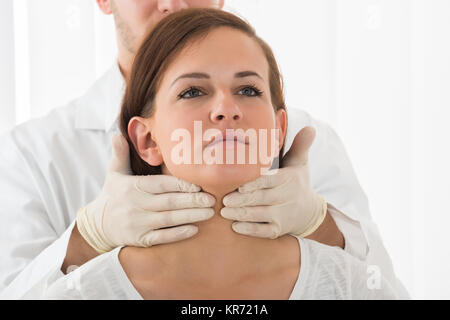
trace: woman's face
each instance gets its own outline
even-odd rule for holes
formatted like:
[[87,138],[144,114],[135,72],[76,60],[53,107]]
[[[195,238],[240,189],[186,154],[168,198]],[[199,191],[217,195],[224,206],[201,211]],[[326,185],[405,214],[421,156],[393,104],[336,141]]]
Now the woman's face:
[[[268,169],[281,148],[286,129],[286,115],[284,110],[275,111],[271,101],[268,63],[263,51],[256,41],[240,31],[223,27],[213,31],[206,37],[191,44],[180,53],[169,66],[162,79],[154,102],[155,112],[151,118],[142,120],[151,137],[144,145],[148,147],[148,152],[139,151],[142,158],[151,165],[163,165],[163,173],[172,175],[211,190],[222,187],[231,192],[241,185],[259,177],[264,169]],[[235,136],[227,137],[227,129],[243,129],[235,132]],[[276,129],[280,129],[276,141],[271,138]],[[219,137],[231,139],[231,141],[221,141]],[[271,156],[267,163],[267,156]]]

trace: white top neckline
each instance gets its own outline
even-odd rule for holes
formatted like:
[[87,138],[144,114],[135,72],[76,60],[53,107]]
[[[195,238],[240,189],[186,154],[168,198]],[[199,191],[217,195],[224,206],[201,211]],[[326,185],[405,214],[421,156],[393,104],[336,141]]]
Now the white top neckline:
[[[288,300],[321,299],[329,300],[368,299],[397,299],[395,292],[389,283],[382,277],[379,288],[370,288],[367,284],[368,277],[367,272],[368,265],[337,247],[329,247],[314,241],[297,237],[299,244],[301,264],[295,285]],[[122,247],[118,247],[112,251],[104,254],[90,261],[74,271],[58,280],[48,289],[45,299],[72,299],[95,300],[99,299],[116,300],[144,300],[129,279],[119,260],[119,252]]]
[[[127,292],[131,299],[138,300],[145,300],[136,289],[129,279],[120,262],[119,257],[120,250],[124,247],[122,246],[115,249],[113,253],[113,262],[114,271],[117,277],[120,282],[123,289]],[[306,251],[307,246],[303,245],[303,240],[299,237],[294,237],[298,240],[300,251],[300,267],[296,282],[288,300],[293,300],[301,294],[302,288],[301,284],[305,282],[306,277],[308,261],[308,254],[301,254]]]

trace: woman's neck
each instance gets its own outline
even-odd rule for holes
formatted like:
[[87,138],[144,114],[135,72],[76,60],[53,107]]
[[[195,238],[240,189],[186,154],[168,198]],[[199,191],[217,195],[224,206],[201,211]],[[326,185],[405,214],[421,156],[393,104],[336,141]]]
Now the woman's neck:
[[[251,237],[240,235],[233,231],[232,227],[233,221],[226,219],[221,216],[221,209],[224,207],[223,202],[223,198],[228,194],[238,189],[242,183],[237,181],[233,184],[204,184],[200,185],[202,191],[211,194],[216,200],[214,207],[214,216],[208,220],[194,223],[194,225],[198,226],[198,233],[190,239],[176,243],[181,247],[184,243],[188,246],[192,245],[191,240],[196,241],[195,244],[203,247],[203,251],[210,249],[219,252],[227,253],[230,250],[244,240],[249,240]],[[172,175],[168,169],[163,163],[162,168],[162,174]]]
[[203,185],[202,190],[214,196],[216,200],[214,207],[214,215],[211,219],[197,223],[199,230],[196,237],[204,237],[209,240],[204,243],[209,244],[217,250],[218,248],[225,249],[228,247],[236,245],[236,243],[242,240],[242,236],[238,236],[232,229],[233,221],[222,217],[221,214],[221,209],[224,207],[223,202],[223,198],[235,189],[231,188],[220,189],[216,187],[204,187]]
[[[220,191],[204,187],[203,191],[213,194],[216,198],[214,209],[215,215],[210,220],[195,223],[198,227],[198,233],[189,239],[143,249],[139,248],[132,249],[132,257],[129,268],[135,272],[135,278],[144,281],[144,287],[152,283],[159,288],[160,280],[165,286],[189,279],[189,284],[195,284],[195,288],[214,288],[213,292],[222,292],[220,288],[228,287],[233,288],[238,287],[247,281],[259,279],[255,282],[262,282],[276,274],[281,275],[285,274],[286,270],[297,275],[299,263],[298,241],[290,236],[284,236],[275,240],[252,237],[239,234],[232,230],[233,221],[223,218],[220,213],[223,206],[223,197],[233,190],[224,190]],[[158,279],[155,283],[155,274],[159,275]]]
[[[206,273],[217,274],[219,272],[224,276],[228,275],[231,278],[238,275],[244,275],[248,273],[253,273],[257,270],[269,270],[278,268],[281,261],[286,260],[281,258],[289,247],[287,243],[292,243],[293,238],[289,236],[282,237],[276,240],[266,239],[248,236],[237,233],[231,228],[234,221],[223,218],[220,213],[223,206],[223,198],[228,194],[237,188],[235,187],[224,189],[210,188],[202,186],[203,191],[211,194],[216,197],[216,202],[214,208],[215,215],[209,220],[196,223],[198,227],[198,233],[190,239],[182,241],[176,244],[177,248],[178,261],[190,259],[194,271],[200,269],[206,272],[205,278],[211,279]],[[184,268],[183,272],[187,272]]]
[[[292,241],[289,236],[279,238],[275,240],[252,237],[236,233],[232,228],[234,221],[221,217],[221,210],[224,206],[223,199],[226,195],[236,190],[242,183],[231,184],[201,185],[202,191],[210,194],[215,197],[214,216],[208,220],[194,223],[198,228],[197,234],[188,239],[172,243],[156,246],[149,249],[149,254],[154,255],[166,266],[178,266],[183,269],[179,272],[190,273],[187,269],[190,265],[192,273],[198,275],[199,269],[207,273],[216,274],[220,271],[223,275],[231,273],[241,274],[247,270],[259,269],[262,263],[268,269],[276,267],[279,263],[278,255],[289,246],[285,244]],[[163,166],[163,174],[170,174],[167,169]],[[273,255],[267,255],[270,251]]]

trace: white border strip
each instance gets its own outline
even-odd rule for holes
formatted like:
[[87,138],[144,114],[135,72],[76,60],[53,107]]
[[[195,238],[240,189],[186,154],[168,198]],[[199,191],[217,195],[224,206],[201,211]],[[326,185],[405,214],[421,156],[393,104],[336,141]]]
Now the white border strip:
[[411,30],[411,78],[410,95],[412,110],[412,153],[411,157],[412,197],[412,228],[411,232],[413,260],[412,262],[413,276],[413,299],[426,299],[425,276],[425,239],[426,235],[424,231],[426,206],[425,201],[425,186],[426,164],[424,151],[426,145],[425,136],[423,132],[423,120],[426,112],[425,107],[424,77],[425,75],[425,54],[424,50],[425,42],[425,20],[424,16],[425,8],[425,0],[413,0],[412,5]]
[[28,4],[27,0],[13,0],[14,18],[15,55],[15,90],[16,112],[16,125],[29,120],[31,117],[30,83],[30,60],[29,43]]

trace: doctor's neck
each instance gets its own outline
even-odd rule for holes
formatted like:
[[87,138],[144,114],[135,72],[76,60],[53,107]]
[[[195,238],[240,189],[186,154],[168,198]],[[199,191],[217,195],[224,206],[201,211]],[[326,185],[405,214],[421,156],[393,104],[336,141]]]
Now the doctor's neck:
[[126,79],[127,79],[130,74],[134,57],[135,56],[128,51],[126,50],[119,50],[119,55],[118,60],[117,62],[121,73],[125,80]]
[[123,77],[127,79],[131,72],[133,63],[139,46],[134,42],[136,41],[135,36],[131,36],[130,32],[125,32],[119,28],[117,28],[116,35],[116,39],[118,52],[117,61],[118,64]]

